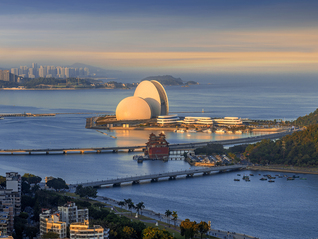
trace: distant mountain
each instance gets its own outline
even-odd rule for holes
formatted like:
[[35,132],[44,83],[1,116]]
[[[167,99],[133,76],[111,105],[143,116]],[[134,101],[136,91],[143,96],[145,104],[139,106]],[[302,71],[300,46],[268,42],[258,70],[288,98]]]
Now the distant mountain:
[[79,68],[85,68],[85,67],[89,69],[91,75],[98,77],[108,77],[110,75],[121,73],[121,71],[111,70],[105,69],[98,67],[93,66],[84,64],[82,63],[75,63],[71,65],[68,67]]
[[181,78],[174,78],[173,76],[169,75],[165,75],[163,76],[150,76],[143,79],[140,81],[149,80],[147,81],[155,80],[159,82],[163,85],[185,85],[186,87],[190,85],[195,85],[200,83],[193,81],[189,81],[185,83],[183,82]]
[[163,75],[165,76],[150,76],[143,79],[140,81],[149,80],[147,81],[155,80],[159,82],[163,85],[183,85],[183,80],[182,82],[181,78],[174,78],[173,76],[167,75]]

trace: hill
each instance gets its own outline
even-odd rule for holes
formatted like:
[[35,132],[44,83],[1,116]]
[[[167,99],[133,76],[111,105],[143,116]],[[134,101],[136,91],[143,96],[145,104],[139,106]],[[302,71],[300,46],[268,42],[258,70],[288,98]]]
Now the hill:
[[163,76],[150,76],[143,79],[140,81],[149,80],[147,81],[155,80],[159,82],[163,85],[191,85],[198,84],[197,82],[193,81],[189,81],[185,83],[183,82],[181,78],[176,78],[170,75],[165,75]]
[[294,123],[295,125],[300,126],[307,126],[315,124],[318,124],[318,109],[316,109],[316,110],[308,115],[302,117],[298,117]]

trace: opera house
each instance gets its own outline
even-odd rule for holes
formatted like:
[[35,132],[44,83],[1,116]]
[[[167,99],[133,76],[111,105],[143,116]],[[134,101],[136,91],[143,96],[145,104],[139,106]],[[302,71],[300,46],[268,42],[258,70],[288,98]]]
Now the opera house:
[[133,96],[128,97],[124,99],[117,105],[116,112],[116,118],[118,121],[141,120],[146,120],[157,117],[163,115],[168,115],[169,111],[169,107],[168,98],[164,88],[159,82],[154,80],[150,81],[145,80],[140,83],[137,87],[135,91]]

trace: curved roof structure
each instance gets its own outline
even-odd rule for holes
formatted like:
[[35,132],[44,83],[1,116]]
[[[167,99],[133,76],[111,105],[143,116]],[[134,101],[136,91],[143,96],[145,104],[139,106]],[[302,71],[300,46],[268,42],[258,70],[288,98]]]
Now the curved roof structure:
[[117,120],[139,120],[148,119],[162,115],[168,115],[169,111],[169,107],[168,98],[166,93],[163,87],[159,82],[154,80],[150,81],[145,80],[140,83],[137,87],[134,93],[134,96],[126,98],[119,103],[116,109],[116,116]]
[[133,96],[124,99],[119,103],[116,109],[116,116],[117,120],[139,120],[150,119],[151,117],[151,109],[147,101],[139,97]]
[[146,100],[149,104],[152,110],[152,117],[156,117],[160,115],[161,109],[161,102],[159,93],[156,87],[152,82],[148,81],[142,81],[137,87],[135,91],[134,96],[137,96],[142,98]]
[[168,98],[165,90],[163,86],[158,81],[152,80],[151,82],[154,84],[158,91],[160,97],[161,105],[161,110],[160,115],[168,115],[169,113],[169,107]]

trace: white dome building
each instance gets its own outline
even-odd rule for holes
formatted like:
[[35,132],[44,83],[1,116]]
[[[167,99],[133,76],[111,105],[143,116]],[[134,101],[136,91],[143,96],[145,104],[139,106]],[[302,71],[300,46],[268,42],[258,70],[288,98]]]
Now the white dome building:
[[164,89],[162,85],[157,81],[142,81],[137,87],[135,91],[134,96],[125,98],[119,103],[116,109],[116,116],[117,120],[143,120],[152,118],[157,117],[160,115],[168,115],[169,109],[168,98]]

